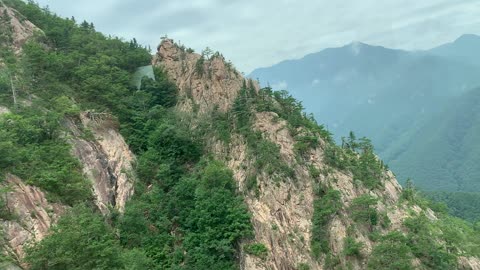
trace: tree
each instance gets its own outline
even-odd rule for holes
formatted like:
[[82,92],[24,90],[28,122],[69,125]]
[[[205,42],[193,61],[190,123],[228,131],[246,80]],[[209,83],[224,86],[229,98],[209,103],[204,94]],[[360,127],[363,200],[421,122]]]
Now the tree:
[[101,215],[84,206],[76,206],[60,219],[57,225],[52,227],[52,232],[40,242],[27,250],[26,262],[28,262],[31,270],[60,270],[69,269],[73,270],[96,269],[102,270],[123,269],[122,250],[112,231],[104,221]]
[[368,262],[368,269],[375,270],[411,270],[415,269],[412,264],[413,255],[412,256],[410,247],[407,244],[407,239],[402,233],[397,231],[394,231],[382,237],[380,241],[374,248]]
[[369,195],[363,195],[358,197],[353,200],[349,210],[351,211],[352,218],[356,221],[365,224],[367,224],[370,231],[374,228],[372,227],[378,224],[378,214],[376,208],[377,203],[378,199]]

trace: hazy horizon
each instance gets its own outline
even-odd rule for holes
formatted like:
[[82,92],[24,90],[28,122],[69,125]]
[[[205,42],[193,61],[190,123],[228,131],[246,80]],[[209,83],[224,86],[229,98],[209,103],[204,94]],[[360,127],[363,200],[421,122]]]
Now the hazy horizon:
[[299,1],[281,0],[227,2],[216,0],[199,0],[180,2],[171,0],[134,2],[130,0],[116,1],[110,0],[101,2],[89,0],[74,3],[60,0],[39,0],[40,5],[44,6],[48,5],[53,12],[65,17],[75,16],[78,21],[85,20],[93,22],[100,31],[128,39],[135,37],[140,43],[151,47],[153,52],[160,41],[160,37],[166,34],[170,37],[185,44],[198,52],[207,46],[222,53],[242,71],[248,73],[256,68],[270,66],[286,59],[296,59],[310,53],[317,52],[325,48],[342,46],[351,42],[356,41],[398,49],[413,50],[427,49],[452,41],[462,34],[480,34],[480,19],[477,15],[480,11],[480,1],[464,1],[460,3],[443,0],[413,1],[384,1],[380,3],[372,0],[359,2],[351,0],[337,1]]

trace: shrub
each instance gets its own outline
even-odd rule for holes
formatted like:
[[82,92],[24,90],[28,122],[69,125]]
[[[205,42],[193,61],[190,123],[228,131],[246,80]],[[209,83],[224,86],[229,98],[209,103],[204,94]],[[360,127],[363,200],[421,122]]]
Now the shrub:
[[401,232],[395,231],[382,237],[380,241],[374,248],[369,258],[368,265],[368,269],[375,270],[414,270],[412,263],[413,256],[411,254],[411,250],[407,243],[407,239]]
[[264,244],[260,243],[256,243],[252,244],[249,244],[244,246],[244,251],[249,254],[262,258],[266,258],[268,254],[268,250],[266,246]]
[[369,230],[372,232],[373,226],[377,225],[378,221],[378,214],[376,209],[377,199],[369,195],[363,195],[354,199],[349,209],[352,217],[354,221],[364,224],[368,225]]
[[357,256],[357,257],[361,255],[361,250],[363,246],[363,243],[355,241],[356,240],[352,237],[348,236],[344,239],[344,251],[343,251],[346,256]]
[[329,188],[325,190],[321,189],[317,191],[316,198],[314,201],[314,211],[312,219],[312,231],[311,248],[312,252],[315,257],[319,258],[320,254],[329,252],[328,235],[327,225],[328,225],[332,217],[341,209],[340,191]]

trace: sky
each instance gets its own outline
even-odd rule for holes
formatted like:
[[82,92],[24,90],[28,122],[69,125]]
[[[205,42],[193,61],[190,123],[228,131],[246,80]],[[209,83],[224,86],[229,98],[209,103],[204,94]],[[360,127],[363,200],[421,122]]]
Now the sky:
[[41,6],[49,6],[50,10],[64,17],[74,16],[78,22],[86,20],[95,24],[97,30],[129,40],[134,37],[142,44],[150,46],[155,51],[161,37],[165,35],[199,52],[208,46],[215,51],[219,51],[241,71],[247,74],[256,68],[270,66],[283,60],[300,58],[307,54],[331,47],[338,47],[356,41],[393,48],[412,50],[428,49],[454,40],[462,34],[480,34],[480,1],[476,0],[312,0],[153,0],[84,0],[80,1],[66,0],[37,0]]

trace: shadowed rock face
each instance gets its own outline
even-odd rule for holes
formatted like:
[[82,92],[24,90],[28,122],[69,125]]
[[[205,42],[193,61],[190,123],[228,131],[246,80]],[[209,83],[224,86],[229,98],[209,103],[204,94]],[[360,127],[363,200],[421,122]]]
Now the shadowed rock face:
[[48,202],[44,193],[39,188],[27,185],[19,178],[13,175],[7,175],[5,181],[2,185],[2,188],[6,188],[10,191],[5,194],[7,208],[11,213],[12,219],[0,221],[1,227],[4,233],[6,250],[18,260],[23,259],[25,245],[35,241],[39,241],[45,237],[51,225],[56,222],[59,216],[65,212],[66,207],[60,204]]
[[[169,76],[177,85],[179,89],[180,100],[178,107],[183,111],[193,111],[203,113],[217,106],[220,111],[227,111],[233,103],[245,80],[234,68],[231,64],[227,63],[220,54],[212,56],[208,59],[205,56],[203,62],[201,55],[194,53],[188,53],[184,48],[179,46],[169,39],[164,39],[158,48],[158,51],[153,60],[153,65],[162,67],[167,72]],[[254,88],[258,91],[259,87],[255,82],[245,82],[248,84],[252,83]]]
[[[133,175],[132,166],[135,158],[124,139],[119,133],[116,127],[116,121],[109,115],[90,112],[81,113],[79,121],[76,123],[70,120],[67,124],[73,136],[70,141],[73,146],[73,154],[79,159],[83,166],[83,172],[92,182],[93,191],[96,199],[96,203],[103,214],[109,213],[109,208],[112,207],[123,213],[126,201],[133,195]],[[82,136],[84,130],[89,130],[93,136],[89,138]]]

